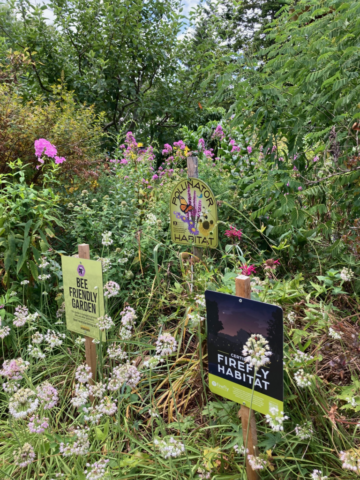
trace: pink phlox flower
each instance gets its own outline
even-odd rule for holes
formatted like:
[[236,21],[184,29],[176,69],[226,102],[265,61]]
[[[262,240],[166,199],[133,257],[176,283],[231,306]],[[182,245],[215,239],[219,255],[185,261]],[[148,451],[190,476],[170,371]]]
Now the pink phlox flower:
[[249,276],[254,273],[255,275],[256,271],[255,265],[252,265],[254,264],[248,266],[247,264],[240,266],[242,274],[246,276]]
[[236,145],[234,145],[230,153],[240,152],[240,147]]
[[203,138],[200,138],[198,142],[198,146],[201,147],[202,150],[205,150],[206,146],[205,148],[205,142]]
[[185,150],[186,146],[184,142],[181,140],[178,141],[173,143],[174,147],[176,147],[182,150]]
[[298,188],[298,191],[301,191],[302,189],[302,187],[300,185]]
[[272,150],[272,152],[275,152],[277,148],[277,146],[275,145],[273,145]]
[[313,160],[313,162],[317,162],[319,159],[318,155],[317,157],[316,155]]
[[230,139],[229,145],[233,146],[236,145],[236,141],[234,139]]
[[127,176],[124,176],[124,179],[129,179],[131,177]]
[[225,137],[225,135],[224,133],[221,125],[218,125],[213,133],[211,138],[214,139],[218,138],[221,142]]
[[128,160],[124,158],[124,159],[121,160],[120,163],[121,164],[127,165],[128,164]]
[[172,146],[168,144],[164,144],[164,149],[162,151],[162,155],[168,155],[172,153]]
[[251,154],[252,152],[252,147],[250,146],[247,147],[248,154]]
[[209,150],[205,150],[204,153],[206,157],[210,157],[210,158],[214,157],[213,149],[212,148]]
[[130,130],[126,135],[125,143],[128,144],[129,147],[127,148],[137,147],[137,142],[132,132]]
[[121,144],[119,148],[121,149],[125,149],[126,148],[124,144],[122,144],[122,146]]
[[67,160],[63,157],[61,157],[55,156],[55,164],[61,164]]
[[279,161],[284,161],[284,158],[283,157],[279,157]]
[[298,170],[296,166],[294,166],[293,168],[294,172],[296,170]]
[[39,159],[44,152],[45,150],[45,155],[46,155],[51,158],[54,158],[57,154],[57,150],[55,146],[51,144],[48,140],[44,139],[40,138],[42,139],[35,140],[34,144],[35,150],[35,154]]
[[156,180],[160,177],[156,174],[154,174],[152,177],[153,180]]

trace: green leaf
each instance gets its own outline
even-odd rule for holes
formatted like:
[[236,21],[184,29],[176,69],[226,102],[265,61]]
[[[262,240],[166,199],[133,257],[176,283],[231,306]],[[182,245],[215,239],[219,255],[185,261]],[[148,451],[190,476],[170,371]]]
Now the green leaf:
[[37,282],[38,279],[38,270],[36,265],[33,260],[30,260],[29,265],[30,263],[30,270],[33,277]]

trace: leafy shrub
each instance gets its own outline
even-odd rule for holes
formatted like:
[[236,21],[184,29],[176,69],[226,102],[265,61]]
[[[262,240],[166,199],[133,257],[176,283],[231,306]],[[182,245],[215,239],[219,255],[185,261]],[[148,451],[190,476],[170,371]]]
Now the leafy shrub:
[[91,177],[97,177],[97,172],[100,156],[100,151],[103,134],[101,127],[102,117],[95,114],[93,107],[81,106],[76,104],[71,93],[64,91],[59,87],[53,87],[54,100],[48,103],[40,96],[33,101],[24,102],[10,85],[0,85],[0,173],[5,174],[11,171],[10,163],[20,158],[27,166],[25,170],[27,182],[41,183],[43,176],[41,169],[37,170],[35,167],[38,163],[34,151],[34,141],[40,138],[46,138],[56,145],[60,155],[66,158],[66,168],[60,171],[61,175],[69,177],[77,175],[84,179]]

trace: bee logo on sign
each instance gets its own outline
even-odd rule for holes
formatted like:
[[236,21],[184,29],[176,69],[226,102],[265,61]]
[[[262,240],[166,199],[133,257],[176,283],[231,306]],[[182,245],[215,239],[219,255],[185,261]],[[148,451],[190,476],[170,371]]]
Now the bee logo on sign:
[[208,185],[198,178],[189,178],[179,182],[172,191],[170,203],[170,214],[171,236],[173,242],[184,245],[195,245],[201,247],[206,247],[215,248],[218,246],[217,207],[216,199]]

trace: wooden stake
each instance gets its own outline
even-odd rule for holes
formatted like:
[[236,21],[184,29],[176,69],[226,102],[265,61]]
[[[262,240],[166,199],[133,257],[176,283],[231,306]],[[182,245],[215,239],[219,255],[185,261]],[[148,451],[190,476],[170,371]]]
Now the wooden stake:
[[[85,343],[86,363],[91,369],[92,374],[92,378],[90,382],[92,384],[95,382],[96,378],[97,365],[96,344],[94,343],[92,338],[85,336]],[[90,250],[88,244],[78,244],[78,250],[79,258],[90,259]]]
[[[258,455],[257,440],[256,423],[254,411],[247,407],[242,405],[237,415],[241,418],[243,432],[244,446],[249,450],[248,454],[256,456]],[[250,277],[239,275],[235,280],[235,294],[240,297],[250,299],[251,295]],[[246,467],[248,480],[258,480],[259,478],[257,471],[253,471],[247,459],[246,461]],[[247,435],[248,439],[247,445],[245,445]]]
[[[197,178],[199,178],[198,169],[198,158],[196,157],[188,156],[187,159],[187,171],[188,177]],[[200,259],[202,259],[203,255],[203,249],[198,247],[193,247],[193,254],[199,258]]]

